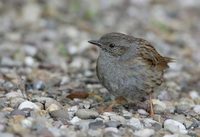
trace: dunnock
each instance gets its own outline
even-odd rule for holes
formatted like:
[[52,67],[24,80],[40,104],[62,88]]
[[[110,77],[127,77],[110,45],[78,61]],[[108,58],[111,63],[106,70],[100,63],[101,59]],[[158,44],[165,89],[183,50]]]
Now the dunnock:
[[[96,45],[101,48],[100,53],[97,61],[97,65],[96,69],[98,78],[104,87],[108,89],[109,92],[115,96],[121,96],[131,101],[135,102],[139,101],[143,98],[149,94],[151,98],[151,93],[158,87],[162,84],[163,80],[163,75],[164,71],[168,68],[168,64],[171,60],[171,58],[161,56],[151,44],[147,41],[143,39],[120,33],[113,32],[104,35],[98,40],[90,40],[89,43]],[[150,113],[153,114],[152,103],[151,104]]]

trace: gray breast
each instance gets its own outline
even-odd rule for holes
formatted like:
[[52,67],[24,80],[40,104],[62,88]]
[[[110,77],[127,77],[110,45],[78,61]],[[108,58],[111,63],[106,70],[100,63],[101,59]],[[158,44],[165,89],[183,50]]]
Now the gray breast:
[[109,92],[115,96],[123,96],[131,100],[135,100],[143,97],[149,92],[150,88],[148,79],[144,72],[145,71],[147,71],[143,65],[144,64],[138,65],[133,65],[128,67],[119,62],[117,58],[115,57],[109,56],[108,54],[101,52],[97,63],[97,69],[98,77],[103,86],[107,88]]

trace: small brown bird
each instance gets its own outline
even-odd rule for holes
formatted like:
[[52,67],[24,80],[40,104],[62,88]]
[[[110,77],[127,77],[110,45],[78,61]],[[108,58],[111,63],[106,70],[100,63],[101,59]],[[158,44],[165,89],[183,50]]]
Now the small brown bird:
[[[147,41],[143,39],[120,33],[113,32],[104,35],[98,40],[90,40],[89,43],[96,45],[101,48],[99,58],[98,56],[96,71],[97,69],[97,75],[99,80],[105,88],[107,88],[110,93],[117,97],[121,96],[130,101],[135,102],[139,101],[146,96],[149,95],[151,100],[151,95],[154,90],[162,84],[163,80],[163,75],[164,71],[168,68],[168,63],[172,61],[172,59],[168,57],[164,57],[160,55],[152,45]],[[150,114],[153,115],[153,109],[151,101],[150,107]]]

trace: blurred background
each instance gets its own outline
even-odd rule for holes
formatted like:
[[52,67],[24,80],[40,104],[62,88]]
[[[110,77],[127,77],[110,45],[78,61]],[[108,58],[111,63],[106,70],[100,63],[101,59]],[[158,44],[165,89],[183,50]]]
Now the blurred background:
[[[66,136],[70,136],[78,134],[78,129],[83,129],[94,128],[91,133],[85,130],[80,132],[80,137],[96,134],[102,135],[105,121],[101,122],[89,127],[81,118],[98,116],[98,104],[103,104],[113,99],[110,95],[101,85],[98,81],[95,68],[98,55],[98,50],[95,46],[88,43],[87,41],[93,39],[97,39],[104,34],[110,32],[119,32],[128,34],[148,40],[162,55],[174,58],[175,60],[170,66],[165,75],[166,83],[167,87],[155,95],[154,108],[157,115],[154,119],[159,126],[155,126],[144,118],[148,117],[148,112],[142,109],[132,113],[133,110],[119,107],[120,113],[114,115],[116,120],[121,119],[113,130],[115,132],[129,136],[137,134],[145,133],[142,129],[139,133],[134,129],[140,129],[144,127],[141,123],[150,124],[153,128],[145,131],[151,132],[149,136],[155,133],[159,137],[165,134],[170,134],[180,130],[183,134],[187,133],[185,126],[191,136],[198,136],[200,132],[199,128],[200,98],[200,0],[0,0],[0,120],[0,133],[6,131],[21,136],[40,135],[49,136],[53,134]],[[174,119],[180,122],[178,126],[172,123],[172,127],[163,131],[163,123],[166,118]],[[75,113],[80,109],[84,109],[79,112],[87,116],[76,116]],[[42,113],[37,114],[31,110],[40,108]],[[126,127],[121,127],[127,120],[131,128]],[[104,114],[103,118],[110,120],[109,114]],[[28,96],[29,102],[21,93]],[[70,94],[77,90],[79,94]],[[22,108],[31,108],[23,112]],[[61,116],[61,121],[54,120],[55,116],[58,120]],[[139,122],[139,127],[133,127]],[[14,116],[18,115],[23,116],[23,118]],[[76,122],[80,122],[77,127]],[[69,109],[69,112],[63,108]],[[91,121],[87,121],[89,125]],[[178,127],[177,131],[174,127]],[[118,127],[121,128],[119,132]]]
[[170,72],[165,76],[169,79],[173,79],[181,90],[189,91],[193,89],[199,89],[200,85],[200,46],[199,48],[200,40],[200,0],[175,0],[171,1],[155,0],[103,0],[14,0],[0,0],[0,56],[1,72],[12,70],[14,68],[20,71],[18,73],[27,73],[34,68],[50,68],[50,70],[59,70],[66,74],[76,76],[84,74],[94,76],[95,63],[98,53],[97,48],[86,42],[91,39],[98,39],[102,34],[110,32],[120,32],[143,38],[149,40],[163,55],[175,58],[176,62],[171,64]]
[[44,68],[57,69],[67,74],[71,74],[78,75],[79,73],[89,75],[93,75],[95,66],[95,61],[98,56],[96,47],[86,42],[91,39],[98,39],[102,34],[110,32],[120,32],[143,38],[149,40],[163,55],[175,58],[176,62],[171,64],[171,71],[166,77],[177,82],[181,89],[190,88],[199,88],[200,70],[200,38],[200,1],[196,0],[176,0],[172,1],[154,0],[93,0],[0,0],[0,63],[2,72],[15,68],[21,73],[25,73],[34,68]]

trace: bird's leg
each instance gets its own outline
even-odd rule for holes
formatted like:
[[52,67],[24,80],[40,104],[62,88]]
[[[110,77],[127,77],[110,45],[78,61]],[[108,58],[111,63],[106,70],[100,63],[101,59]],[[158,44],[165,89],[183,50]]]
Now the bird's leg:
[[151,117],[154,116],[153,104],[152,99],[152,91],[149,95],[150,107],[150,115]]
[[127,103],[127,101],[124,97],[120,96],[116,98],[108,105],[110,106],[103,108],[102,108],[98,111],[103,112],[112,112],[113,111],[113,107],[116,105],[121,104],[119,105]]

